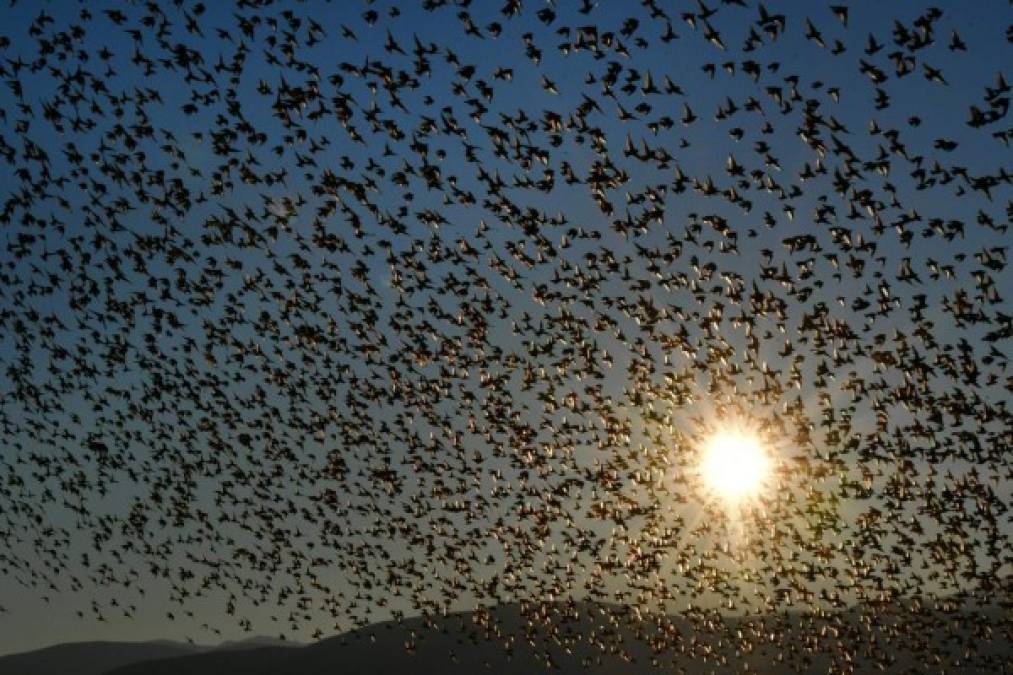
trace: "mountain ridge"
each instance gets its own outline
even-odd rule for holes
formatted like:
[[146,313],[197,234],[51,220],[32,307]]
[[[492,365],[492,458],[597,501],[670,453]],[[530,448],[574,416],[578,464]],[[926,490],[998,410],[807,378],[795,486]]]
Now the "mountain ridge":
[[[762,615],[758,617],[723,617],[717,625],[703,613],[698,618],[658,615],[642,622],[631,621],[635,610],[620,606],[585,603],[573,605],[531,603],[526,614],[517,603],[436,617],[421,617],[373,624],[299,648],[269,647],[230,652],[221,650],[132,664],[111,670],[102,675],[162,675],[184,672],[190,675],[265,675],[281,672],[303,675],[330,675],[338,664],[342,675],[391,675],[413,672],[453,675],[532,673],[618,675],[627,673],[724,672],[747,665],[750,671],[769,674],[838,672],[854,659],[857,673],[886,665],[891,672],[924,669],[930,662],[893,637],[899,629],[921,629],[926,644],[946,643],[952,646],[947,658],[931,666],[949,672],[978,673],[994,672],[1013,657],[1013,635],[1000,607],[980,607],[954,613],[935,609],[913,612],[901,605],[862,612],[853,608],[820,618],[796,613]],[[650,645],[662,638],[670,647],[654,651]],[[775,638],[767,639],[775,625],[781,629]],[[818,648],[810,649],[816,635]],[[938,621],[946,613],[949,622]]]
[[217,645],[199,644],[164,639],[131,641],[98,640],[62,643],[37,649],[0,656],[0,672],[4,675],[56,675],[61,672],[76,675],[102,675],[110,670],[138,663],[161,660],[178,656],[193,655],[216,651],[243,651],[265,647],[280,648],[296,648],[304,645],[266,636],[255,636],[250,638],[223,642]]

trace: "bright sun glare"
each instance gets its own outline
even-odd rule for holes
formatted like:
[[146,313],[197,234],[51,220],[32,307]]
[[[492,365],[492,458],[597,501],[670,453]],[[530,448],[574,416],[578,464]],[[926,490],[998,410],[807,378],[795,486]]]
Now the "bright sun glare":
[[713,436],[705,447],[702,466],[702,475],[708,486],[726,500],[735,501],[756,494],[765,480],[769,471],[769,460],[759,436],[744,432],[727,432],[720,432]]

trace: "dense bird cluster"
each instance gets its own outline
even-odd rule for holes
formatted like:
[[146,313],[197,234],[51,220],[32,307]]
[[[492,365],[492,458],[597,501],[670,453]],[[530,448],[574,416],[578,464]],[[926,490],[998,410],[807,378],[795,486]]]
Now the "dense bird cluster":
[[[0,394],[0,574],[51,599],[86,593],[88,622],[135,612],[147,589],[164,584],[172,602],[167,619],[200,623],[193,606],[209,597],[223,608],[204,628],[253,627],[266,610],[285,633],[321,635],[383,619],[521,602],[525,614],[513,632],[479,620],[471,628],[510,645],[584,644],[624,655],[615,626],[630,626],[650,649],[633,651],[662,665],[686,653],[710,663],[758,649],[800,669],[820,656],[836,671],[890,666],[901,648],[930,665],[975,663],[979,640],[1008,640],[1013,544],[1008,305],[1010,87],[1000,69],[1012,62],[1013,13],[1001,2],[936,7],[878,3],[855,6],[720,0],[670,3],[534,2],[207,3],[18,4],[0,29]],[[771,449],[775,471],[762,495],[732,511],[709,491],[696,470],[707,434],[732,423],[753,428]],[[599,628],[575,617],[591,605]]]

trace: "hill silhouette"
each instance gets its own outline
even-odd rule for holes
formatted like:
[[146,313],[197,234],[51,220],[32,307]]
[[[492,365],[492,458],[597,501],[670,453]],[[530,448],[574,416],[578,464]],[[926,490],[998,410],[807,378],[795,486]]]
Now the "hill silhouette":
[[[1001,672],[1013,659],[1009,624],[999,608],[926,610],[895,606],[869,611],[849,610],[819,618],[793,613],[755,618],[735,617],[717,618],[702,614],[693,618],[657,617],[635,622],[627,609],[587,604],[541,606],[541,620],[528,623],[520,605],[513,604],[476,612],[461,613],[430,620],[420,618],[376,624],[300,648],[268,647],[237,651],[217,651],[175,656],[111,669],[106,675],[156,675],[176,673],[191,675],[266,675],[270,673],[368,675],[411,673],[442,673],[447,675],[529,673],[592,673],[600,675],[681,671],[697,673],[741,671],[776,674],[841,672],[852,666],[857,673],[885,669],[890,672]],[[662,633],[681,648],[653,654],[650,643]],[[932,653],[947,655],[939,660],[928,660]]]
[[99,675],[113,669],[135,663],[151,661],[201,652],[211,647],[168,641],[130,642],[96,641],[94,642],[66,643],[28,652],[13,654],[0,657],[0,673],[7,675],[53,675],[60,673],[79,675]]
[[4,675],[55,675],[61,673],[72,675],[102,675],[108,671],[133,664],[153,662],[186,655],[197,655],[214,651],[232,652],[263,648],[292,649],[302,645],[269,637],[257,636],[242,640],[224,642],[216,646],[186,643],[166,640],[133,642],[99,641],[61,644],[32,651],[0,656],[0,672]]

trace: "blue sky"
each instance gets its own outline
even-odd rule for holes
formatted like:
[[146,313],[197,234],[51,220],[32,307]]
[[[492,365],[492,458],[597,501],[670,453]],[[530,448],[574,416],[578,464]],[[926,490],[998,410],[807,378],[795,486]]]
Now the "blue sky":
[[[959,289],[974,290],[977,252],[1008,243],[1005,236],[980,224],[979,213],[1005,223],[1009,187],[956,194],[960,180],[919,189],[915,156],[978,176],[1008,167],[1008,150],[991,136],[993,129],[970,129],[968,108],[981,102],[1009,59],[1004,2],[941,3],[934,44],[914,54],[910,74],[894,76],[891,39],[895,18],[908,26],[929,7],[919,3],[853,5],[846,29],[827,7],[810,2],[765,3],[787,17],[787,31],[748,53],[741,50],[757,7],[722,6],[711,22],[720,31],[725,50],[706,40],[680,13],[701,11],[693,3],[670,12],[677,40],[639,4],[601,3],[589,17],[561,4],[550,27],[525,6],[524,17],[503,19],[498,3],[475,3],[466,10],[485,35],[492,21],[503,24],[499,37],[469,38],[455,7],[425,12],[418,4],[277,3],[260,14],[238,84],[231,95],[227,65],[237,55],[240,33],[232,6],[211,2],[197,21],[204,36],[184,30],[194,3],[164,9],[172,28],[163,46],[148,29],[138,49],[154,62],[152,75],[134,63],[130,31],[148,10],[124,8],[124,26],[97,10],[71,52],[57,48],[35,72],[30,65],[57,31],[71,31],[84,6],[55,2],[44,9],[55,19],[36,36],[28,29],[40,10],[23,2],[6,11],[5,79],[19,80],[0,91],[4,144],[19,158],[0,168],[7,199],[19,195],[19,168],[42,176],[42,163],[25,159],[29,141],[47,153],[51,176],[70,176],[28,204],[17,204],[1,232],[3,272],[21,283],[0,294],[0,307],[10,310],[0,336],[6,462],[0,469],[25,481],[26,511],[13,510],[18,490],[0,493],[14,563],[0,583],[0,653],[71,639],[218,638],[199,626],[209,622],[231,638],[241,633],[224,611],[229,591],[188,599],[189,618],[164,601],[173,584],[153,569],[202,571],[196,561],[256,549],[258,532],[227,523],[205,528],[190,516],[180,524],[149,522],[143,527],[151,551],[113,552],[133,535],[118,530],[133,511],[157,513],[150,501],[160,489],[129,472],[131,466],[184,486],[177,498],[194,508],[241,518],[242,506],[214,501],[230,470],[232,495],[307,505],[332,488],[347,499],[345,531],[321,546],[333,546],[335,562],[325,568],[329,592],[353,594],[374,569],[356,567],[355,551],[396,518],[410,518],[409,495],[432,495],[440,480],[414,469],[410,435],[436,443],[452,457],[444,471],[448,482],[468,475],[467,454],[485,456],[477,482],[448,488],[456,498],[477,499],[498,470],[518,490],[516,459],[529,452],[572,452],[560,470],[618,466],[629,452],[631,472],[660,464],[675,467],[653,491],[633,481],[617,493],[653,507],[651,525],[639,524],[644,536],[666,523],[681,533],[662,574],[677,587],[684,552],[708,551],[726,535],[708,531],[702,505],[682,502],[689,449],[725,408],[738,408],[774,435],[789,478],[772,508],[785,514],[785,531],[825,537],[828,545],[853,546],[862,514],[890,503],[888,485],[905,471],[924,483],[928,475],[980,470],[996,480],[996,494],[1008,501],[1008,461],[953,451],[963,430],[997,440],[999,419],[975,428],[969,419],[947,423],[932,443],[910,433],[927,409],[904,410],[903,400],[883,403],[890,419],[884,438],[913,443],[914,469],[879,461],[874,397],[865,396],[849,411],[848,382],[881,380],[888,391],[911,381],[903,368],[879,368],[874,352],[899,348],[899,334],[931,354],[909,310],[924,293],[932,336],[939,344],[969,343],[978,361],[992,346],[982,340],[990,326],[961,324],[942,309]],[[326,592],[238,602],[259,631],[307,638],[317,626],[327,631],[349,627],[326,616]],[[864,161],[854,185],[882,204],[882,234],[869,218],[848,218],[850,197],[836,192],[834,170],[843,168],[835,137]],[[749,335],[734,319],[749,305],[712,291],[736,286],[789,299],[783,322],[774,313],[756,319],[755,367],[746,358]],[[348,127],[334,113],[313,119],[310,105],[287,129],[270,107],[283,87],[320,88],[322,100],[332,112],[344,101],[352,112]],[[276,522],[288,539],[275,590],[305,582],[294,551],[310,555],[318,524],[283,514]],[[62,84],[101,105],[96,128],[77,132],[44,119]],[[45,493],[61,495],[61,476],[31,476],[34,457],[74,458],[84,487],[84,518]],[[435,498],[420,521],[426,528],[446,517],[461,542],[471,527],[484,532],[497,517],[528,527],[514,501],[494,501],[473,522],[442,511]],[[876,243],[883,278],[852,278],[832,227]],[[586,184],[566,185],[567,167],[586,177],[601,157],[594,143],[604,142],[621,184],[602,193],[615,209],[603,214]],[[630,55],[573,50],[579,28],[618,31],[629,15],[640,25],[629,39]],[[38,545],[37,527],[67,528],[65,568],[50,570],[42,589],[22,589],[49,552]],[[567,400],[603,401],[628,432],[615,434],[597,419],[582,433],[566,433]],[[802,184],[797,175],[822,158],[799,137],[807,100],[837,129],[821,129],[827,173]],[[971,384],[945,375],[939,365],[927,388],[940,394],[978,395],[983,405],[1004,406],[1004,382]],[[807,318],[852,328],[867,351],[798,340]],[[431,73],[397,92],[397,108],[376,68],[415,77],[411,47],[435,43]],[[722,191],[735,186],[728,157],[763,176],[739,189],[751,208],[708,197],[692,188],[710,178]],[[365,393],[351,384],[358,377],[379,389],[417,384],[421,408],[403,399],[367,401],[362,414],[353,406]],[[643,252],[682,252],[665,272],[697,279],[699,290],[656,282]],[[379,536],[366,560],[424,558],[422,543]],[[593,501],[587,485],[571,497],[578,527],[609,539],[612,523],[584,508]],[[808,499],[844,525],[845,540],[812,528],[792,508]],[[264,238],[258,247],[201,238],[266,212],[253,229]],[[831,443],[817,424],[828,408],[849,417],[857,446]],[[592,292],[552,281],[560,276],[579,282],[590,255],[617,260]],[[588,95],[601,108],[586,115],[587,129],[554,131],[541,124],[546,110],[567,121]],[[849,302],[869,289],[868,299],[893,294],[900,308],[873,323]],[[594,337],[591,361],[604,366],[597,395],[577,376],[587,371],[566,347],[581,351],[581,338]],[[404,482],[399,496],[353,477],[356,471],[391,465]],[[425,258],[429,247],[488,243],[469,264]],[[55,348],[80,353],[99,372],[75,380],[65,364],[49,369]],[[478,547],[495,561],[471,570],[482,580],[519,563],[488,540]],[[384,618],[390,608],[412,611],[408,598],[359,599],[358,616]],[[146,237],[165,237],[179,244],[134,266],[128,252]],[[230,184],[217,191],[215,136],[234,149]],[[964,234],[950,243],[921,234],[932,219],[964,222]],[[299,466],[318,477],[328,458],[341,457],[350,468],[333,484],[303,480]],[[298,342],[298,325],[342,341],[328,362],[325,351]],[[282,288],[288,273],[310,278],[310,287],[287,291],[317,301],[311,310],[288,304]],[[399,300],[408,304],[429,358],[396,327]],[[891,77],[883,84],[890,106],[876,109],[876,87],[860,71],[860,61],[875,64]],[[351,190],[312,194],[325,169],[341,180],[365,186],[363,201]],[[535,569],[567,531],[558,522],[524,560]],[[796,276],[810,296],[788,296],[782,284],[763,276],[766,265]],[[841,484],[875,473],[874,498],[840,497]],[[627,139],[639,150],[646,145],[672,155],[665,166],[624,155]],[[847,51],[836,56],[805,37],[806,18]],[[399,289],[397,277],[412,280],[413,262],[426,261],[432,287]],[[813,235],[824,249],[810,257],[786,248],[789,236]],[[275,64],[286,29],[301,35],[293,63]],[[501,192],[520,212],[506,217],[479,169],[507,186]],[[664,208],[643,232],[622,234],[616,223]],[[483,340],[469,341],[470,313],[492,306]],[[760,560],[731,556],[716,565],[735,579]],[[97,280],[94,304],[84,309],[74,299],[73,285]],[[202,57],[192,80],[159,59]],[[67,153],[99,157],[88,176],[75,176]],[[242,184],[242,166],[264,176],[286,171],[284,182]],[[661,87],[666,77],[684,94],[642,93],[645,72]],[[106,464],[86,448],[101,439],[125,462]],[[25,332],[11,329],[32,314],[61,319],[51,336],[37,318]],[[535,261],[539,243],[552,243],[557,257],[526,267],[518,246]],[[900,284],[893,278],[909,258],[925,284]],[[814,496],[799,467],[814,465],[827,471]],[[637,324],[641,310],[666,308],[656,331]],[[309,595],[309,617],[294,630],[285,617]],[[518,415],[513,421],[532,433],[497,427],[500,404]],[[86,572],[80,557],[109,526],[109,542],[98,542],[94,565]],[[933,565],[932,538],[942,536],[934,524],[920,540],[918,550]],[[954,279],[928,282],[931,264],[955,266]],[[83,51],[94,79],[83,86],[72,77]],[[602,96],[602,79],[618,63],[615,99]],[[173,313],[178,330],[161,329],[152,307]],[[952,456],[941,463],[917,452],[934,443]],[[896,504],[898,522],[917,514],[918,501]],[[806,357],[792,377],[786,341]],[[570,227],[601,237],[562,244]],[[471,286],[458,298],[444,284],[451,275]],[[601,588],[625,590],[622,574],[605,575]],[[31,294],[32,283],[63,279],[60,288]],[[228,345],[242,345],[253,367],[232,359]],[[956,29],[969,49],[965,53],[945,48]],[[941,68],[947,85],[923,78],[924,67]],[[726,222],[737,251],[720,253],[732,240],[710,224]],[[843,353],[826,386],[820,367]],[[874,55],[863,54],[870,34],[886,46]],[[725,365],[704,372],[693,365],[703,356]],[[503,377],[503,393],[483,387],[484,377]],[[130,183],[134,171],[151,200],[145,204]],[[346,252],[315,236],[328,233],[348,243]],[[754,59],[763,69],[757,82],[742,71]],[[439,167],[440,187],[427,184],[423,171]],[[535,384],[524,390],[522,363],[535,371]],[[887,176],[875,172],[882,150],[892,166]],[[695,350],[690,354],[674,346],[682,330]],[[963,564],[996,555],[973,547]],[[446,392],[423,391],[444,378],[455,383]],[[304,18],[298,29],[286,28],[286,10]],[[776,180],[792,196],[779,198],[776,190],[757,189]],[[714,118],[730,100],[739,110],[727,119]],[[817,222],[819,210],[832,207],[834,225]],[[265,583],[257,569],[237,569],[241,577]],[[551,190],[524,188],[524,181],[552,181]],[[938,138],[958,141],[951,153],[934,147]],[[507,137],[507,157],[496,156],[494,140]],[[993,273],[1000,292],[1009,287],[1008,272]],[[590,578],[591,558],[578,557],[580,573]],[[676,193],[673,183],[682,171],[690,189]],[[147,180],[161,170],[172,191]],[[838,251],[841,279],[824,253]],[[915,232],[910,248],[897,235],[905,227]],[[56,249],[76,250],[63,269]],[[235,537],[230,543],[208,539],[209,530]],[[137,605],[134,619],[111,603]],[[325,29],[314,45],[309,19]],[[751,543],[772,556],[780,544]],[[786,113],[773,97],[778,91],[792,106]],[[62,225],[20,221],[22,213]],[[219,287],[200,287],[222,269]],[[716,330],[701,320],[720,310]],[[629,538],[611,539],[620,551],[632,546]],[[363,12],[375,10],[381,19],[369,26]],[[94,600],[106,621],[90,620]],[[558,384],[538,370],[563,372]],[[618,317],[613,325],[595,325],[601,317]],[[543,354],[532,356],[534,342],[544,341]],[[406,54],[386,49],[389,36]],[[621,91],[634,69],[634,89]]]

